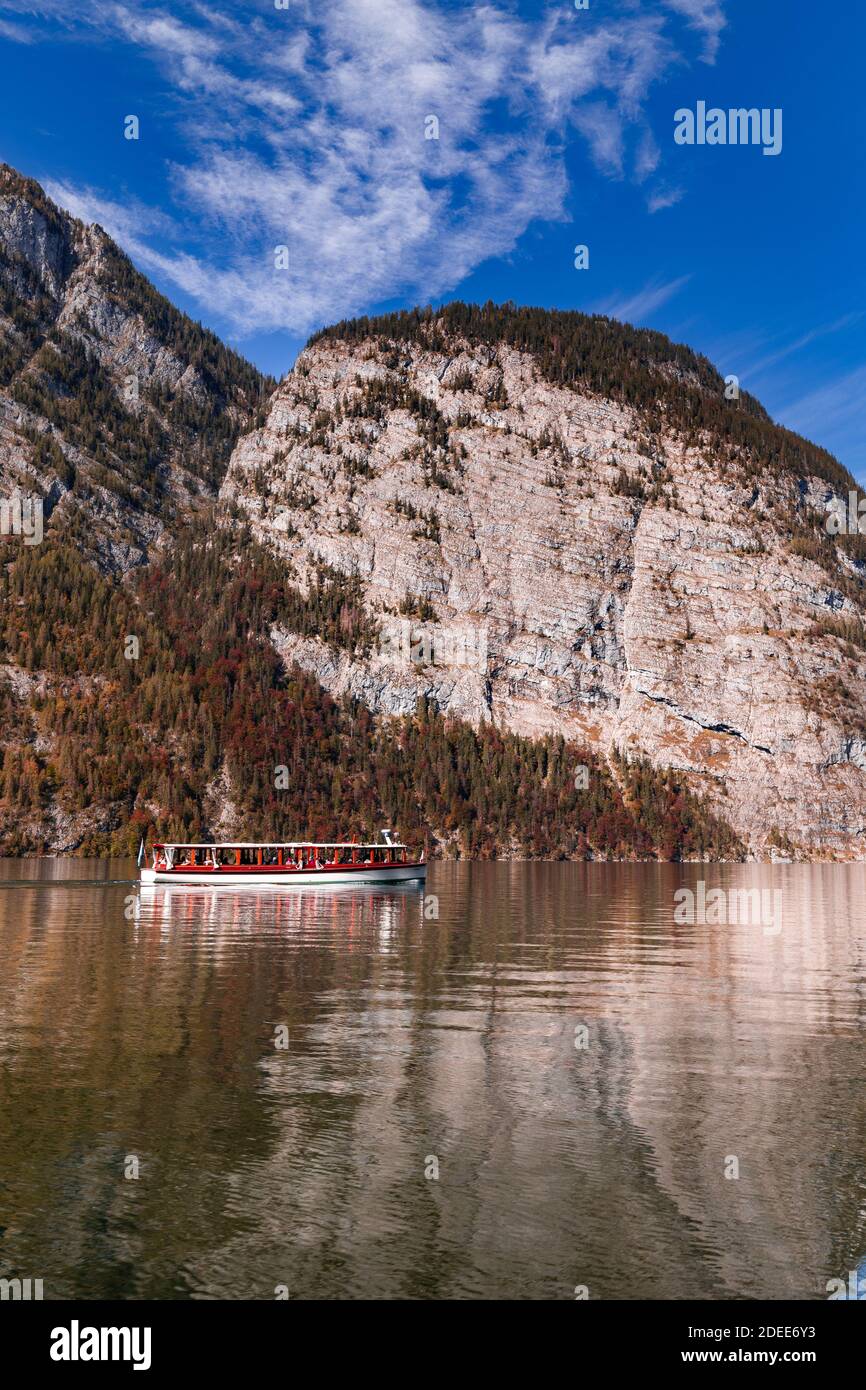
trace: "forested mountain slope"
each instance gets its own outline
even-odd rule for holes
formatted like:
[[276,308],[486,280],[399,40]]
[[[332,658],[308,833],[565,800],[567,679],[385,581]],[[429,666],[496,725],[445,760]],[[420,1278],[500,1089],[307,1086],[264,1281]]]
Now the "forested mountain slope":
[[220,494],[304,585],[325,570],[356,577],[359,609],[379,636],[370,650],[336,658],[328,644],[277,621],[271,634],[286,663],[298,662],[337,696],[347,693],[378,713],[404,713],[422,696],[450,715],[528,735],[562,734],[608,758],[615,749],[670,769],[709,801],[756,853],[860,854],[866,815],[866,666],[863,653],[864,537],[828,532],[827,505],[856,485],[829,453],[773,423],[747,392],[733,395],[709,361],[657,334],[584,314],[454,303],[442,309],[352,321],[318,333],[272,399],[266,423],[239,440]]
[[341,324],[316,336],[278,388],[156,293],[99,227],[86,228],[53,205],[36,183],[0,169],[0,499],[26,495],[43,503],[44,537],[0,537],[0,852],[133,851],[141,834],[180,838],[372,834],[384,823],[442,853],[637,857],[860,856],[866,815],[866,741],[862,538],[828,535],[825,506],[854,483],[830,454],[774,425],[750,396],[729,400],[710,362],[656,334],[580,314],[468,304]]

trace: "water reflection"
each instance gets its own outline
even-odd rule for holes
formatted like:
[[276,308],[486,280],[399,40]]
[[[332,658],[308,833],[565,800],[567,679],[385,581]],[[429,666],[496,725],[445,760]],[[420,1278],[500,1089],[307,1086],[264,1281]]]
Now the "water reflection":
[[[433,865],[426,891],[438,897],[439,918],[427,919],[418,885],[240,890],[156,886],[139,892],[132,864],[27,861],[0,865],[0,1273],[44,1277],[47,1296],[270,1298],[280,1282],[296,1297],[570,1297],[580,1283],[595,1297],[823,1297],[828,1279],[856,1266],[866,1248],[862,1034],[864,1003],[864,866]],[[710,885],[780,887],[784,914],[777,936],[749,926],[674,925],[673,892],[701,877]],[[141,1162],[138,1181],[122,1177],[130,1154]],[[725,1178],[735,1156],[740,1177]]]

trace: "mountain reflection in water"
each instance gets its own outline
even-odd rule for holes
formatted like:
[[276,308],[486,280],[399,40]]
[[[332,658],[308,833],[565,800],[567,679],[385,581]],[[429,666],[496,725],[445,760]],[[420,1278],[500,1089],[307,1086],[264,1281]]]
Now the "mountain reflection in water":
[[[432,864],[426,890],[438,898],[438,918],[428,918],[418,886],[287,890],[138,889],[133,863],[29,860],[0,862],[0,1277],[43,1277],[46,1297],[271,1298],[282,1283],[293,1297],[570,1298],[584,1284],[591,1298],[826,1298],[827,1281],[857,1267],[866,1246],[864,1050],[864,866],[719,866],[560,864]],[[674,891],[702,879],[711,885],[781,889],[782,929],[674,924]],[[131,1156],[141,1165],[138,1180],[123,1177]],[[739,1179],[724,1176],[730,1157],[738,1158]]]

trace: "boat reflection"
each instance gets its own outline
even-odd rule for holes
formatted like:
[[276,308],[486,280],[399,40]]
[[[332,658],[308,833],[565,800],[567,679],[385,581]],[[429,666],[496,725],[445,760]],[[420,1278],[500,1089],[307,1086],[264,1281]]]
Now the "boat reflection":
[[129,901],[129,919],[139,928],[158,927],[162,933],[178,928],[202,928],[234,934],[261,931],[268,935],[301,932],[308,927],[318,937],[325,926],[350,935],[364,927],[374,927],[383,943],[398,926],[424,920],[424,884],[416,880],[401,883],[337,884],[306,886],[247,886],[237,889],[220,886],[142,884]]

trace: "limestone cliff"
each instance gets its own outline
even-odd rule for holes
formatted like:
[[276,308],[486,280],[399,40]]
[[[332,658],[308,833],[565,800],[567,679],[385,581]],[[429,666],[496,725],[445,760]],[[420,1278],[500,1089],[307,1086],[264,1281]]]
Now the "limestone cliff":
[[[634,332],[643,380],[658,381],[657,400],[633,403],[625,390],[594,390],[590,370],[562,382],[548,338],[544,354],[515,346],[515,333],[479,336],[446,317],[343,326],[310,344],[272,398],[265,426],[242,437],[232,457],[220,496],[307,583],[323,565],[361,578],[366,612],[380,629],[375,651],[362,658],[275,625],[271,636],[287,662],[298,662],[334,693],[351,692],[376,712],[405,712],[424,693],[449,713],[531,734],[556,730],[606,751],[614,747],[647,754],[658,767],[677,766],[759,854],[862,855],[866,846],[866,674],[861,616],[863,562],[857,547],[837,544],[824,526],[827,504],[845,489],[846,475],[829,456],[773,426],[751,398],[725,399],[724,384],[707,363],[649,334],[647,347]],[[627,330],[595,319],[592,332],[615,340]],[[689,425],[690,394],[702,409],[697,425]]]
[[235,438],[251,422],[271,383],[158,294],[98,225],[85,226],[52,203],[37,183],[0,164],[0,495],[34,497],[41,502],[44,526],[73,541],[106,572],[121,573],[144,562],[168,525],[202,506],[213,496]]
[[[98,226],[86,227],[53,204],[37,184],[0,165],[0,485],[2,569],[0,847],[65,850],[123,843],[128,825],[195,834],[235,806],[238,824],[282,825],[273,797],[273,708],[296,718],[287,673],[298,666],[320,683],[305,694],[334,736],[316,747],[322,765],[291,759],[302,819],[312,790],[345,819],[327,788],[343,787],[339,747],[351,748],[361,786],[381,786],[380,814],[393,790],[393,769],[370,782],[351,702],[336,713],[321,691],[350,696],[377,716],[412,715],[421,696],[447,715],[533,737],[559,733],[606,766],[605,807],[634,795],[622,782],[622,753],[677,772],[663,803],[681,828],[693,803],[670,807],[679,786],[703,796],[758,857],[866,856],[866,539],[827,532],[827,507],[855,484],[826,451],[776,426],[753,397],[730,392],[709,361],[657,334],[574,313],[460,304],[338,325],[315,336],[279,388],[161,297]],[[484,826],[486,852],[524,852],[532,837]],[[14,525],[20,497],[40,503],[45,544]],[[421,784],[401,788],[420,823],[426,810]],[[599,852],[626,852],[621,831],[601,836]],[[126,658],[127,635],[140,639],[141,665]],[[231,612],[232,585],[249,609]],[[181,556],[189,533],[196,561]],[[430,831],[452,843],[445,823]]]

